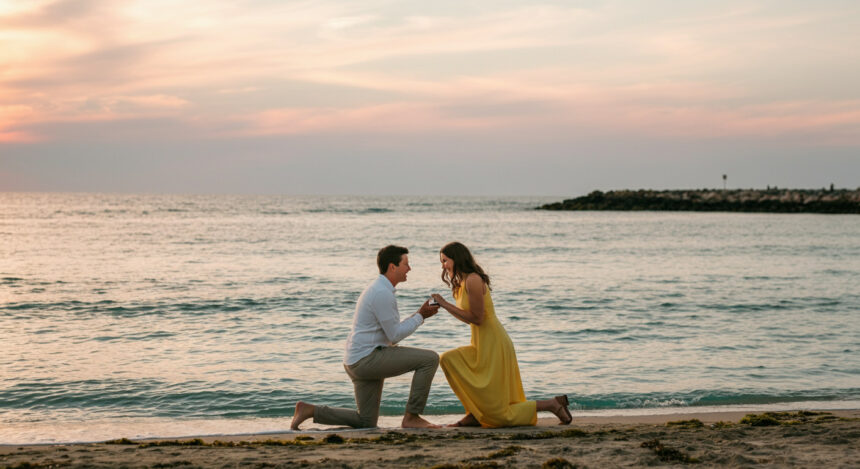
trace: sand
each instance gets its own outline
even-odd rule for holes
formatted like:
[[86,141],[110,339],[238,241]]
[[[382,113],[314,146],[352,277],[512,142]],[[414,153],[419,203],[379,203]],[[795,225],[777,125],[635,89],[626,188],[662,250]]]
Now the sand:
[[390,467],[485,468],[496,467],[551,468],[574,467],[602,468],[621,467],[824,467],[828,469],[860,467],[860,410],[759,414],[759,418],[741,422],[746,413],[677,414],[649,416],[576,418],[571,426],[560,426],[552,419],[540,419],[538,426],[501,429],[453,429],[429,430],[378,429],[363,431],[333,431],[329,433],[206,437],[197,439],[124,441],[109,443],[58,445],[0,446],[0,467],[190,468],[194,467],[249,468],[311,467],[316,468]]

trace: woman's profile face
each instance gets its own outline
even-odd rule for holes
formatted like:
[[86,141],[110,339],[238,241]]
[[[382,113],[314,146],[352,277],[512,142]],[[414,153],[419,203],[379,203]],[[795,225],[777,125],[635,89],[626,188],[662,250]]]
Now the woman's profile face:
[[443,270],[448,272],[449,277],[453,276],[454,261],[441,252],[440,254],[440,260]]

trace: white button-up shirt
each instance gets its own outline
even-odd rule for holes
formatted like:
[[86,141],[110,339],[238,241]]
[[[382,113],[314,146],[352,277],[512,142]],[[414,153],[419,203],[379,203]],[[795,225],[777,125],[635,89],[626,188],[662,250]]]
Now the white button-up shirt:
[[368,355],[378,346],[391,346],[413,333],[423,322],[423,317],[417,312],[401,322],[395,295],[395,288],[384,274],[380,276],[364,291],[358,299],[351,332],[347,340],[344,361],[345,365],[352,365]]

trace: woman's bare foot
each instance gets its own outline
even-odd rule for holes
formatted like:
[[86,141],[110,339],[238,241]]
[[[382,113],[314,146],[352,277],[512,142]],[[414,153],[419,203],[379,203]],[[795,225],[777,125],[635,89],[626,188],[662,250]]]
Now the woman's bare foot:
[[479,421],[469,412],[464,418],[457,422],[453,424],[449,425],[449,427],[475,427],[481,425]]
[[441,428],[440,426],[431,423],[422,418],[416,414],[412,414],[407,412],[404,416],[401,424],[402,428]]
[[291,428],[293,430],[298,430],[301,423],[309,418],[313,417],[314,413],[314,406],[300,401],[295,405],[295,411],[293,419],[292,417]]

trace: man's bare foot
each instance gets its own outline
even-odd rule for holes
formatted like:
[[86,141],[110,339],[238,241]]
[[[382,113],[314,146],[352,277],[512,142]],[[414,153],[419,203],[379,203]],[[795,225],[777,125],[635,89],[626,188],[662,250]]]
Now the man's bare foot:
[[416,414],[412,414],[407,412],[404,416],[401,424],[402,428],[441,428],[440,426],[431,423],[422,418]]
[[291,428],[293,430],[298,430],[301,423],[309,418],[313,417],[315,408],[313,405],[298,401],[295,407],[295,411],[293,419],[292,417]]
[[472,427],[481,426],[480,422],[469,412],[464,418],[457,422],[453,424],[447,425],[450,427]]

